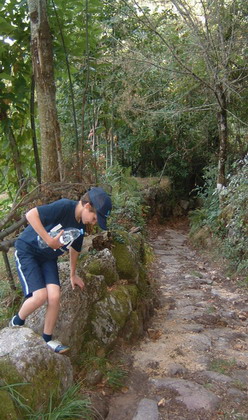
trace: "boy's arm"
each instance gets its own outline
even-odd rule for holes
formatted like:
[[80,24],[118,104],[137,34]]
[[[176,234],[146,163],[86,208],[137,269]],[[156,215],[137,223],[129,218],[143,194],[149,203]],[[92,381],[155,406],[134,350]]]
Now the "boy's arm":
[[82,279],[76,274],[76,267],[77,261],[79,254],[74,248],[70,247],[69,249],[70,259],[70,278],[73,290],[74,290],[76,285],[79,286],[82,290],[84,287],[84,283]]
[[46,242],[48,246],[54,249],[57,249],[61,247],[61,243],[59,240],[60,236],[64,233],[63,232],[62,230],[56,237],[52,238],[45,229],[40,219],[40,217],[37,208],[33,208],[26,213],[26,218],[29,223],[41,238]]

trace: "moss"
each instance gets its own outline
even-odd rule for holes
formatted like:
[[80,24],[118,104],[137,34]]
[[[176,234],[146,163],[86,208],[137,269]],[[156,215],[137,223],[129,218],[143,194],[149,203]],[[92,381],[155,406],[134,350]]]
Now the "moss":
[[118,279],[118,275],[117,272],[114,267],[113,267],[105,261],[104,261],[100,258],[97,258],[93,259],[87,263],[87,270],[90,274],[97,275],[103,275],[106,283],[109,286],[113,285]]
[[97,301],[102,299],[106,296],[107,292],[107,285],[105,281],[103,276],[98,276],[88,273],[84,274],[81,270],[80,273],[86,284],[88,293],[91,297],[91,299]]
[[142,335],[143,331],[143,320],[138,314],[136,311],[133,311],[130,315],[129,319],[125,326],[125,328],[123,332],[123,334],[126,340],[131,341]]
[[[23,403],[32,409],[37,409],[48,403],[51,393],[55,396],[59,394],[58,392],[60,383],[58,378],[54,377],[55,370],[50,361],[50,364],[45,366],[44,370],[39,370],[33,378],[32,383],[25,382],[23,379],[18,373],[9,360],[7,358],[0,361],[0,377],[3,378],[4,382],[9,385],[16,384],[21,384],[21,386],[15,387],[16,391],[20,394],[20,397]],[[25,414],[25,409],[21,409],[16,403],[15,405],[16,409],[21,413]],[[3,418],[0,416],[1,420]]]
[[133,311],[135,309],[137,305],[138,293],[138,289],[136,285],[126,285],[125,288],[127,291],[130,297],[130,299]]
[[136,305],[138,293],[137,288],[131,285],[126,286],[122,285],[112,291],[103,299],[95,304],[91,314],[91,333],[87,337],[95,338],[99,341],[100,345],[111,345],[116,339],[125,325],[132,311],[133,306]]
[[123,328],[131,311],[132,311],[132,306],[131,297],[126,287],[127,286],[122,286],[117,289],[113,291],[112,292],[109,298],[111,302],[110,305],[110,313],[114,321],[118,326],[120,329]]
[[12,400],[10,395],[7,391],[0,389],[0,416],[1,420],[18,420],[17,411],[16,413],[15,407]]
[[[15,387],[13,385],[13,390],[16,390],[21,396],[22,401],[27,405],[29,405],[30,399],[30,393],[31,389],[30,384],[25,384],[22,377],[18,374],[16,370],[12,365],[9,359],[7,357],[0,360],[0,376],[6,385],[20,384]],[[11,418],[15,419],[19,418],[19,414],[25,414],[27,413],[20,409],[19,405],[13,403],[9,392],[5,392],[1,391],[0,394],[0,418],[2,419],[6,418],[7,419]],[[8,417],[8,409],[10,409],[10,412],[13,417]]]
[[60,382],[58,377],[54,376],[56,370],[53,365],[53,361],[49,361],[48,367],[47,364],[44,370],[42,369],[36,374],[32,383],[32,387],[33,391],[32,394],[31,407],[35,408],[40,407],[44,404],[48,402],[52,393],[55,398],[59,396]]
[[131,241],[128,233],[124,232],[117,232],[113,237],[113,245],[112,252],[116,262],[117,271],[121,279],[125,279],[137,281],[138,276],[139,272],[138,268],[139,262],[139,258],[137,258],[133,249],[131,245]]

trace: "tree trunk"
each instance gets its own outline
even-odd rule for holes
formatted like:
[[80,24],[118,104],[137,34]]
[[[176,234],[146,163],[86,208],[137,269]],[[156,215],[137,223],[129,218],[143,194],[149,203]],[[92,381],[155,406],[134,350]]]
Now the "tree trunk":
[[55,88],[53,66],[52,41],[50,30],[47,18],[46,7],[46,0],[28,0],[30,18],[31,32],[31,49],[37,99],[39,120],[40,129],[41,145],[42,182],[54,182],[61,181],[63,177],[62,170],[62,160],[60,134],[60,130],[57,115],[55,97]]
[[36,174],[37,180],[40,185],[41,181],[41,169],[37,141],[36,132],[34,106],[35,101],[34,97],[35,87],[34,77],[32,74],[31,82],[31,86],[30,107],[30,120],[32,132],[32,139],[34,155],[36,168]]
[[89,17],[88,4],[88,0],[86,0],[85,9],[86,22],[85,23],[86,49],[85,53],[86,57],[85,61],[86,73],[85,84],[83,93],[82,104],[82,135],[80,141],[79,147],[79,151],[77,150],[79,162],[79,170],[80,178],[81,180],[84,161],[84,157],[85,137],[85,122],[86,108],[88,91],[89,83],[90,70],[89,63]]
[[219,149],[218,164],[217,185],[217,189],[220,190],[225,186],[226,182],[225,170],[227,153],[228,132],[227,125],[227,119],[226,100],[226,96],[222,86],[219,86],[217,92],[217,97],[220,107],[217,118],[218,119],[219,139]]

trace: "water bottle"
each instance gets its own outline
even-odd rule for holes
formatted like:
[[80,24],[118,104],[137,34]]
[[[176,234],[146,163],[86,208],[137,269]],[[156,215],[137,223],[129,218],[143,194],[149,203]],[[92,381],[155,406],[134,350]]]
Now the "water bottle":
[[[56,237],[59,233],[62,230],[64,230],[63,234],[60,236],[59,240],[61,243],[61,245],[66,245],[73,242],[76,239],[81,235],[85,232],[84,231],[83,229],[71,228],[65,228],[65,229],[55,230],[57,231],[52,231],[48,232],[51,237]],[[38,235],[37,238],[38,244],[41,249],[47,248],[49,247],[45,241]]]

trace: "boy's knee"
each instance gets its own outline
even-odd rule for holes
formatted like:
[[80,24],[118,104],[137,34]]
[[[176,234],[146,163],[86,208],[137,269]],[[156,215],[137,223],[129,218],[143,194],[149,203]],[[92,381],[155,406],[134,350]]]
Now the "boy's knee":
[[47,300],[48,296],[47,294],[47,290],[45,289],[40,289],[33,293],[33,297],[35,301],[36,301],[38,305],[43,305]]
[[54,289],[56,290],[49,291],[48,296],[48,304],[56,305],[57,304],[60,302],[60,289]]

